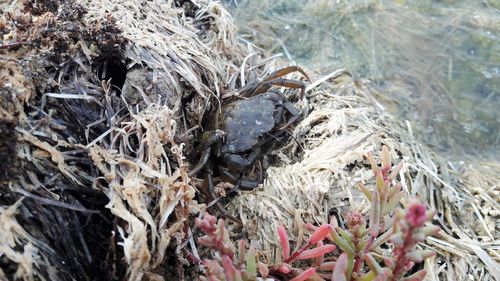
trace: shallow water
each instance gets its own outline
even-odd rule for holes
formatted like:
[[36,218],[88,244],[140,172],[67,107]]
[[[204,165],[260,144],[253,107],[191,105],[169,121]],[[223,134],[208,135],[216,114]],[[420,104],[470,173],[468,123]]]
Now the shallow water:
[[478,1],[432,0],[388,1],[358,0],[343,1],[321,0],[255,0],[251,1],[225,1],[226,6],[233,14],[242,37],[273,53],[281,53],[297,63],[324,74],[345,66],[354,75],[371,80],[371,86],[384,106],[394,114],[411,122],[418,138],[437,149],[458,155],[473,154],[488,158],[494,158],[500,156],[500,0]]

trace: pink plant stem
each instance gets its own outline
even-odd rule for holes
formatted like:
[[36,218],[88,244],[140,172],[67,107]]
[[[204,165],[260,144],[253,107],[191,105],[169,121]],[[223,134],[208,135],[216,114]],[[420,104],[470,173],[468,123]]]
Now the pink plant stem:
[[[361,258],[359,253],[358,252],[354,258],[354,262],[353,271],[351,272],[356,273],[357,276],[360,272],[362,263],[362,258]],[[352,279],[352,274],[351,277]]]
[[413,247],[414,243],[411,238],[413,230],[411,226],[410,229],[404,233],[404,242],[403,246],[394,248],[394,255],[396,258],[396,263],[394,267],[392,276],[389,281],[399,280],[406,271],[407,270],[407,266],[410,261],[406,257],[406,253]]
[[311,244],[308,244],[304,246],[295,252],[291,254],[289,258],[284,261],[285,263],[289,263],[295,260],[297,256],[306,250],[310,245]]
[[289,263],[295,260],[297,257],[299,255],[306,250],[311,246],[323,240],[326,236],[330,234],[332,230],[332,226],[328,224],[323,224],[315,230],[313,234],[311,236],[309,241],[307,245],[304,246],[297,251],[295,252],[289,257],[285,259],[285,263]]
[[364,255],[370,252],[371,248],[371,246],[376,237],[377,236],[370,236],[369,240],[362,253],[360,253],[358,252],[355,257],[355,262],[353,268],[353,273],[355,273],[359,276],[360,273],[362,268],[362,263]]

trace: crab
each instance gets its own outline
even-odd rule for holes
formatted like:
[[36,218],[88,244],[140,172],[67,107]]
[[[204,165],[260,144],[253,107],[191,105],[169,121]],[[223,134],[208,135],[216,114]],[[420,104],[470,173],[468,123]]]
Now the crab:
[[268,151],[274,148],[275,140],[280,138],[288,127],[300,118],[300,112],[282,93],[272,89],[272,86],[280,86],[291,88],[301,89],[300,98],[303,98],[305,90],[305,83],[301,81],[282,78],[283,76],[293,72],[299,72],[309,80],[308,76],[303,69],[297,66],[291,66],[276,71],[270,74],[261,81],[248,84],[240,90],[237,99],[233,100],[222,106],[221,110],[217,110],[206,119],[210,120],[206,126],[207,131],[202,134],[200,144],[194,153],[201,156],[199,161],[188,174],[193,176],[202,170],[206,171],[210,193],[214,198],[212,177],[215,167],[220,175],[236,185],[236,188],[251,190],[258,186],[262,181],[262,166],[256,180],[243,175],[252,169]]

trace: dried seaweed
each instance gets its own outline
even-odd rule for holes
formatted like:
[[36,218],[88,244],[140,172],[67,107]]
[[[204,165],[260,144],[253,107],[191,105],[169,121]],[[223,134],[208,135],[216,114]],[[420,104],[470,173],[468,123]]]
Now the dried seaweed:
[[[230,16],[220,4],[207,0],[154,2],[132,1],[29,1],[24,4],[7,5],[0,22],[0,157],[5,160],[0,163],[0,238],[0,279],[47,280],[169,280],[197,274],[184,271],[183,266],[197,257],[190,218],[206,209],[197,196],[204,183],[187,175],[190,166],[185,157],[193,146],[204,116],[256,75],[264,75],[284,64],[275,57],[266,59],[252,44],[239,42]],[[441,253],[432,264],[426,264],[435,279],[444,275],[439,263],[449,263],[449,271],[457,275],[469,271],[485,280],[495,274],[495,266],[498,226],[494,219],[498,208],[498,181],[491,180],[495,175],[466,168],[465,182],[458,182],[444,160],[416,142],[405,124],[378,110],[363,81],[354,80],[341,69],[308,87],[310,104],[298,104],[303,108],[312,107],[312,111],[294,130],[290,143],[269,157],[273,166],[262,189],[241,194],[228,208],[243,219],[245,233],[262,247],[264,255],[270,256],[276,241],[275,224],[298,225],[306,221],[323,222],[329,212],[340,212],[349,205],[362,210],[366,204],[352,186],[369,177],[369,165],[362,158],[363,152],[376,151],[383,144],[392,148],[394,160],[401,156],[406,164],[400,175],[406,193],[419,195],[441,214],[440,221],[447,233],[430,242]],[[459,221],[463,203],[473,197],[481,200],[468,205],[481,223],[472,228],[470,222]],[[484,180],[493,188],[485,194],[470,187],[482,188]],[[456,236],[456,232],[469,239],[462,245]],[[480,239],[486,242],[485,250],[478,249]],[[295,239],[300,241],[302,233],[296,233]],[[478,256],[487,266],[478,263]]]
[[[23,5],[9,5],[2,16],[1,59],[2,104],[1,129],[2,156],[11,161],[3,161],[1,206],[13,206],[1,211],[6,218],[23,227],[27,234],[17,233],[19,244],[9,244],[10,250],[31,257],[23,262],[15,255],[3,255],[1,262],[10,270],[2,270],[2,278],[31,280],[35,276],[47,280],[61,280],[120,279],[126,276],[129,280],[154,279],[174,269],[165,268],[165,263],[182,243],[189,218],[201,208],[194,199],[195,190],[187,176],[188,165],[183,158],[183,145],[174,139],[199,122],[211,101],[219,95],[219,86],[226,75],[224,57],[240,57],[229,16],[220,5],[210,2],[200,4],[170,2],[164,3],[120,2],[28,1]],[[32,245],[22,252],[22,245]],[[194,136],[184,135],[192,142]]]
[[[327,223],[329,215],[343,213],[349,208],[362,212],[367,210],[368,202],[355,185],[372,177],[370,165],[364,157],[366,153],[379,151],[382,145],[389,147],[393,154],[393,159],[400,159],[405,163],[399,175],[406,197],[417,196],[438,212],[438,222],[444,230],[438,238],[430,238],[429,243],[439,254],[431,263],[425,263],[429,278],[436,280],[452,279],[461,280],[466,271],[479,280],[492,280],[499,277],[498,256],[496,249],[498,242],[498,203],[493,198],[498,198],[498,164],[493,162],[477,163],[468,167],[456,167],[443,156],[437,155],[414,139],[411,127],[378,109],[372,102],[369,91],[362,81],[355,81],[346,71],[340,70],[310,87],[310,104],[313,109],[307,117],[298,124],[293,133],[294,141],[276,153],[279,160],[267,170],[268,176],[261,189],[243,193],[229,204],[230,214],[241,217],[251,239],[267,259],[274,260],[280,244],[276,232],[278,225],[286,225],[288,229],[302,230],[307,222]],[[304,240],[303,233],[296,231],[293,238],[298,245]]]

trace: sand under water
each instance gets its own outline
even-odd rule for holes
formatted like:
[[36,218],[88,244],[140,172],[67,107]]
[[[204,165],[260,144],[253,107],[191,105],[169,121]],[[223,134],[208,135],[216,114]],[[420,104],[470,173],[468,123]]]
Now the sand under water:
[[263,0],[247,1],[224,1],[236,21],[241,37],[252,42],[272,54],[281,53],[289,59],[325,74],[339,68],[346,68],[355,76],[371,80],[370,87],[386,110],[396,116],[411,121],[418,139],[436,150],[463,158],[473,154],[475,158],[498,159],[500,151],[499,117],[497,109],[500,105],[500,59],[498,55],[500,43],[500,1],[381,1],[375,0],[329,1],[320,0],[274,1]]
[[[133,1],[89,1],[2,2],[0,67],[0,280],[161,280],[196,279],[198,267],[189,264],[189,252],[196,253],[192,219],[205,209],[202,180],[187,175],[192,164],[187,160],[200,134],[204,118],[256,75],[262,77],[291,63],[282,57],[272,55],[237,35],[232,17],[221,4],[209,0],[153,2]],[[378,156],[382,144],[390,148],[393,158],[405,162],[399,175],[406,196],[417,195],[438,213],[435,223],[444,228],[440,235],[425,242],[438,254],[425,263],[429,280],[493,280],[500,277],[498,246],[499,183],[497,162],[472,162],[457,166],[419,141],[409,123],[393,116],[378,106],[377,96],[367,82],[344,69],[328,72],[306,66],[312,80],[307,89],[308,100],[297,103],[298,108],[309,108],[309,114],[292,131],[293,140],[271,154],[265,183],[254,191],[242,192],[228,203],[228,210],[244,222],[243,234],[265,255],[272,255],[278,246],[275,225],[286,225],[293,239],[301,235],[293,232],[297,224],[324,222],[330,210],[366,209],[367,202],[355,186],[358,182],[369,179],[370,166],[362,156],[368,151]],[[292,74],[288,78],[300,79],[300,75]]]

